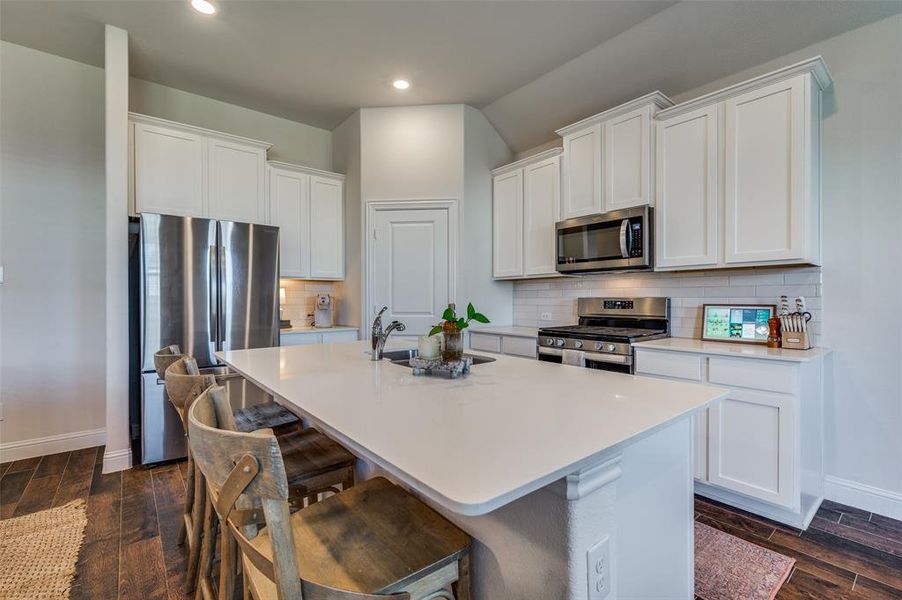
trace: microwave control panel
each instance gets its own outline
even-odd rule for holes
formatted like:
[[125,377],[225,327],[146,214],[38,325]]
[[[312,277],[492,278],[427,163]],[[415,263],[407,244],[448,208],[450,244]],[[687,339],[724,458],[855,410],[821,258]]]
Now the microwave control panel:
[[642,225],[640,221],[630,222],[630,231],[629,233],[630,237],[629,256],[632,258],[642,258],[643,252]]

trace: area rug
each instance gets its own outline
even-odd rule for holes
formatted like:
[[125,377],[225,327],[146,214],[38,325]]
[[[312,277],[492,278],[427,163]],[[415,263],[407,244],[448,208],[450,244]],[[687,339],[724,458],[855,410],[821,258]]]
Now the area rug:
[[705,600],[773,600],[782,585],[790,575],[795,559],[782,555],[701,523],[695,522],[695,595]]
[[68,599],[79,551],[84,539],[84,532],[87,521],[85,500],[77,500],[62,506],[0,521],[0,598],[8,600],[64,600]]

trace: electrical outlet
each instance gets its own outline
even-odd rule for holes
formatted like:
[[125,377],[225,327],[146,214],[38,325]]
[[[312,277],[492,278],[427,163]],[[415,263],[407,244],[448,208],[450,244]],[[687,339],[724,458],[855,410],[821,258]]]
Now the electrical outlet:
[[611,589],[610,554],[610,549],[609,536],[605,537],[588,549],[587,556],[588,590],[588,600],[602,600],[608,597]]
[[544,312],[540,314],[540,319],[543,320],[548,321],[552,319],[552,314],[549,312]]

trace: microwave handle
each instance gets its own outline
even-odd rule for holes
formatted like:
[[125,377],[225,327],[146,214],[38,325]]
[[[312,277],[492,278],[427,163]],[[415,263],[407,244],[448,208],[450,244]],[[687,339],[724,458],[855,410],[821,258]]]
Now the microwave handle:
[[620,247],[622,258],[629,258],[629,236],[628,238],[629,230],[629,219],[623,219],[620,228]]

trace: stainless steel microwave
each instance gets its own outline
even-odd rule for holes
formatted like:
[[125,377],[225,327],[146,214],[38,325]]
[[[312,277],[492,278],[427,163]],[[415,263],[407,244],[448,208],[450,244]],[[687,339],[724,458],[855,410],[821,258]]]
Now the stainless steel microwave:
[[623,210],[569,219],[556,224],[557,271],[564,274],[574,274],[620,270],[649,270],[653,268],[653,207],[642,206]]

